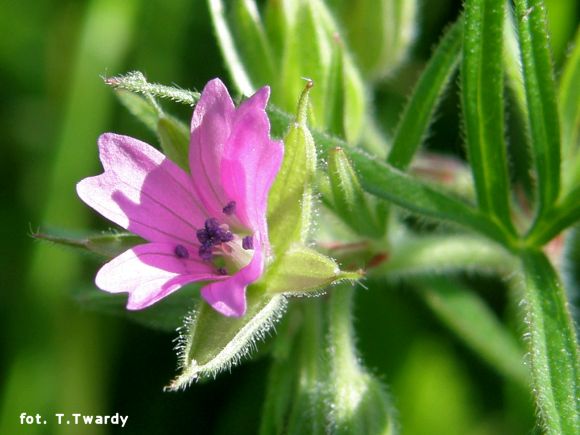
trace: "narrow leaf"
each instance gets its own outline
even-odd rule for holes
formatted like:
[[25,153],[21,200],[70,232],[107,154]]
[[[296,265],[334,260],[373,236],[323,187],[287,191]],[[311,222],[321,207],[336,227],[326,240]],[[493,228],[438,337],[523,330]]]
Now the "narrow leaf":
[[551,435],[574,435],[580,433],[580,411],[578,402],[580,397],[580,353],[575,329],[564,289],[555,271],[543,253],[531,251],[523,253],[522,260],[524,283],[523,287],[524,297],[525,321],[527,332],[532,380],[536,400],[546,432]]
[[473,174],[479,209],[496,219],[510,231],[512,231],[509,201],[509,183],[506,154],[506,145],[504,137],[503,62],[503,27],[505,11],[505,0],[474,0],[466,2],[465,19],[465,29],[461,75],[462,79],[462,102],[469,159]]
[[157,97],[171,100],[175,102],[192,106],[201,98],[199,93],[174,87],[162,85],[155,83],[149,83],[141,72],[135,71],[124,75],[106,78],[104,80],[106,84],[117,90],[124,90],[150,97]]
[[235,0],[230,7],[231,11],[231,18],[229,21],[229,27],[236,43],[236,48],[239,53],[245,68],[251,78],[253,83],[259,87],[270,83],[275,74],[275,67],[270,45],[265,32],[257,6],[254,0]]
[[397,126],[387,161],[393,166],[403,170],[407,168],[426,135],[438,102],[457,66],[459,60],[462,43],[463,27],[463,21],[460,19],[450,28],[439,44],[416,85],[412,95],[405,108],[402,117]]
[[225,6],[222,0],[208,0],[210,14],[213,22],[213,26],[227,66],[230,72],[230,76],[240,93],[246,95],[250,95],[255,91],[254,86],[247,70],[241,58],[233,36],[229,27],[225,14]]
[[507,247],[514,247],[515,243],[513,237],[502,228],[468,204],[456,198],[452,197],[416,180],[408,175],[401,172],[391,166],[378,161],[357,150],[346,151],[358,172],[360,181],[365,190],[381,198],[389,200],[400,206],[417,213],[436,218],[453,222],[467,227],[475,231],[503,244]]
[[31,236],[38,239],[48,241],[60,245],[76,248],[108,258],[112,258],[137,245],[146,242],[141,238],[133,234],[120,232],[122,233],[107,233],[84,237],[73,237],[61,236],[53,234],[43,233],[35,233]]
[[578,186],[563,198],[545,215],[545,219],[534,227],[532,232],[526,238],[526,243],[532,247],[541,247],[567,228],[573,225],[580,220],[580,186]]
[[574,45],[569,57],[566,62],[560,83],[559,92],[559,98],[562,127],[562,147],[563,163],[569,169],[563,171],[567,187],[573,186],[572,182],[573,178],[572,174],[577,174],[574,167],[569,165],[579,153],[580,117],[580,27],[574,41]]
[[515,0],[519,37],[523,68],[530,127],[531,141],[537,180],[537,202],[536,223],[546,213],[558,198],[560,187],[560,126],[554,86],[554,82],[548,32],[546,22],[546,11],[542,0]]
[[450,279],[430,277],[419,281],[420,292],[429,306],[452,331],[470,347],[500,373],[526,387],[529,381],[529,375],[524,365],[523,352],[515,339],[478,294]]

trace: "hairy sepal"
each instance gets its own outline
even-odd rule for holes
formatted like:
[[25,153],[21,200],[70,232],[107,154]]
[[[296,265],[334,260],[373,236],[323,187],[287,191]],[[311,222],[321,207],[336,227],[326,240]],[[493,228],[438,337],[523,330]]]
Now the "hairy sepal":
[[256,347],[257,342],[265,338],[279,320],[286,309],[286,298],[282,295],[276,295],[264,294],[261,290],[249,288],[247,298],[247,313],[241,318],[226,317],[218,313],[202,300],[197,308],[186,320],[180,332],[177,347],[180,361],[181,373],[166,387],[166,391],[175,391],[185,389],[194,381],[205,378],[215,378],[219,373],[230,369],[238,363]]

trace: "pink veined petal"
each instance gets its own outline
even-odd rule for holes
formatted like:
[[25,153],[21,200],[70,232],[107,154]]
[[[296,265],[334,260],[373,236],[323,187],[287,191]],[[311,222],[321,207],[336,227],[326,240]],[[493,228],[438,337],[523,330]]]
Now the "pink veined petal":
[[103,290],[113,293],[128,292],[129,297],[126,309],[135,310],[142,309],[151,305],[190,282],[210,280],[220,280],[226,277],[217,274],[210,264],[202,262],[190,249],[190,257],[186,259],[177,257],[174,252],[176,244],[166,243],[148,243],[133,247],[102,266],[95,279],[96,285]]
[[223,153],[223,159],[221,167],[221,180],[226,195],[236,199],[237,205],[237,216],[245,226],[259,231],[265,235],[265,217],[267,206],[267,199],[270,188],[280,168],[283,156],[283,144],[279,141],[271,140],[269,136],[270,126],[265,109],[269,94],[269,87],[264,87],[241,105],[238,110],[231,128],[231,133]]
[[103,174],[85,179],[77,184],[77,192],[82,200],[105,217],[123,227],[151,241],[174,241],[187,242],[195,239],[196,228],[203,225],[207,212],[195,196],[190,176],[156,149],[145,143],[130,137],[108,133],[102,135],[99,139],[100,158],[105,170]]
[[224,147],[230,134],[230,128],[236,108],[224,84],[217,78],[207,83],[195,108],[191,123],[191,132],[189,156],[190,169],[195,191],[209,213],[209,216],[221,218],[223,207],[236,198],[229,198],[224,192],[219,180],[220,168]]
[[263,272],[264,264],[264,252],[259,240],[258,241],[251,262],[232,276],[222,281],[212,283],[205,286],[201,289],[201,295],[215,310],[224,315],[230,317],[240,317],[244,315],[246,311],[246,287],[260,278]]

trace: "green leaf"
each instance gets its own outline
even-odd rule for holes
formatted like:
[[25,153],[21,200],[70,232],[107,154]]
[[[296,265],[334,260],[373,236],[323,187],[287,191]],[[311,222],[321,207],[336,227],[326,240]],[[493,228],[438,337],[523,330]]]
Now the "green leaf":
[[536,400],[546,433],[553,435],[574,435],[580,433],[580,410],[578,404],[580,393],[580,354],[575,326],[572,319],[565,291],[554,269],[545,255],[537,250],[522,253],[524,306],[529,350],[529,357],[532,376],[532,384]]
[[228,7],[231,11],[231,18],[228,22],[228,26],[231,31],[236,47],[245,69],[252,82],[257,87],[272,83],[271,82],[276,70],[270,45],[264,28],[261,20],[258,8],[254,0],[236,0]]
[[573,48],[570,55],[565,64],[560,83],[559,92],[559,98],[562,127],[562,146],[563,164],[567,169],[562,170],[566,187],[570,188],[575,185],[572,183],[578,179],[578,170],[569,164],[574,162],[574,158],[579,154],[580,114],[580,27],[576,34]]
[[397,168],[405,170],[408,166],[427,134],[428,128],[432,121],[434,112],[443,93],[458,64],[462,44],[463,22],[461,18],[447,31],[420,77],[398,123],[388,157],[387,162]]
[[543,215],[548,212],[558,197],[560,189],[560,127],[554,86],[554,82],[548,32],[546,24],[546,11],[542,0],[515,0],[518,30],[524,75],[524,81],[528,109],[532,148],[537,180],[537,202],[536,223],[542,220]]
[[184,123],[169,115],[160,116],[156,126],[156,131],[160,140],[161,147],[166,155],[183,169],[189,173],[189,146],[190,132],[188,128]]
[[285,36],[287,40],[286,49],[282,66],[281,77],[282,92],[286,94],[286,101],[294,101],[299,94],[301,85],[299,78],[304,77],[313,81],[316,87],[311,96],[312,111],[311,116],[311,124],[321,128],[325,127],[326,99],[329,84],[327,80],[329,75],[332,58],[331,42],[330,36],[322,24],[320,9],[325,7],[320,0],[314,0],[307,2],[299,2],[292,28],[288,29]]
[[[347,144],[338,138],[313,130],[312,135],[320,149],[327,150],[337,147],[342,147],[356,170],[363,189],[377,197],[389,200],[402,207],[412,211],[426,216],[449,221],[465,226],[502,244],[507,248],[517,250],[520,242],[503,228],[483,215],[472,206],[425,184],[387,164],[381,162],[359,149],[349,149]],[[272,131],[279,131],[282,125],[290,119],[289,115],[270,105],[267,110],[272,123]]]
[[357,150],[346,151],[358,172],[361,184],[365,190],[381,198],[389,200],[400,206],[417,213],[438,219],[447,220],[465,226],[498,242],[510,249],[515,248],[518,242],[509,233],[468,204],[420,182],[406,174],[399,171],[391,166],[372,158]]
[[309,82],[300,99],[296,121],[292,124],[284,140],[285,152],[281,168],[270,191],[268,202],[268,216],[269,236],[274,252],[281,257],[286,251],[288,246],[296,242],[304,242],[309,229],[312,210],[312,188],[316,167],[316,149],[310,132],[306,124],[309,91],[313,83]]
[[110,259],[139,244],[146,242],[140,237],[130,233],[120,232],[114,232],[82,237],[76,237],[62,236],[54,234],[42,233],[38,232],[31,235],[35,238],[51,242],[60,245],[76,248],[102,256]]
[[171,391],[184,389],[197,379],[217,376],[217,374],[234,366],[254,348],[257,342],[263,338],[280,318],[286,307],[285,297],[280,295],[266,295],[254,287],[249,287],[247,291],[247,310],[245,316],[238,318],[226,317],[216,311],[205,302],[201,300],[196,310],[183,328],[178,346],[180,363],[182,373],[165,388]]
[[521,54],[519,43],[514,21],[513,11],[509,7],[505,16],[504,27],[504,54],[503,58],[505,71],[506,75],[507,83],[514,97],[519,114],[522,118],[522,120],[528,129],[527,131],[529,134],[528,115],[528,110],[526,100],[526,93],[524,83],[522,67],[520,62]]
[[419,291],[429,306],[452,331],[470,347],[500,373],[527,388],[529,381],[529,375],[524,365],[523,352],[517,341],[495,315],[478,294],[452,280],[438,277],[429,277],[431,278],[418,280]]
[[240,56],[239,50],[236,46],[234,37],[231,32],[225,13],[226,8],[222,0],[208,0],[209,9],[215,32],[223,55],[225,59],[227,68],[229,69],[230,75],[240,93],[244,95],[250,95],[254,92],[255,88],[244,63]]
[[535,247],[541,247],[567,228],[580,220],[580,186],[578,186],[555,204],[540,223],[534,226],[533,231],[527,236],[525,240],[528,246]]
[[[104,80],[106,84],[117,90],[126,90],[134,93],[143,95],[149,98],[156,97],[167,99],[175,102],[192,106],[201,98],[199,93],[175,87],[167,86],[154,83],[149,83],[141,72],[135,71],[123,75],[106,78]],[[153,104],[153,99],[149,101]]]
[[506,154],[506,145],[504,137],[503,62],[503,27],[505,12],[505,0],[473,0],[467,2],[465,8],[465,28],[463,48],[463,59],[461,71],[462,85],[462,106],[464,115],[468,154],[474,180],[479,209],[495,219],[509,231],[513,233],[509,202],[509,183]]
[[270,269],[264,283],[266,292],[271,294],[282,293],[286,295],[299,295],[314,294],[330,285],[343,280],[355,280],[361,278],[361,274],[356,272],[342,272],[334,260],[312,249],[298,245],[293,245]]

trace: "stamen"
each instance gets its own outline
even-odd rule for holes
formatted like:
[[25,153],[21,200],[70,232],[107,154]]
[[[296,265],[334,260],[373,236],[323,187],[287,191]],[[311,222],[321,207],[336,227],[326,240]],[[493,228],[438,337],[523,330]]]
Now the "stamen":
[[234,240],[234,234],[230,231],[228,226],[224,224],[220,225],[219,221],[214,218],[208,218],[204,224],[204,228],[198,229],[196,233],[197,238],[201,245],[199,249],[199,255],[203,260],[210,261],[213,257],[213,248],[224,243]]
[[178,258],[185,259],[189,258],[189,253],[186,247],[182,245],[176,245],[174,249],[174,253]]
[[219,222],[214,218],[207,218],[204,225],[206,230],[209,231],[215,231],[218,227],[219,229]]
[[251,236],[247,236],[242,239],[242,245],[243,249],[247,250],[254,249],[253,237]]
[[227,215],[231,215],[235,213],[236,207],[236,201],[231,201],[222,209],[223,213]]
[[228,274],[227,270],[223,267],[221,267],[217,269],[217,274],[220,275],[226,275]]
[[196,231],[196,235],[198,240],[201,244],[204,244],[208,242],[209,236],[207,231],[204,227],[203,229],[199,229]]
[[213,257],[212,248],[214,247],[207,245],[204,244],[200,246],[198,253],[200,258],[205,261],[210,261]]
[[231,231],[220,228],[216,233],[216,235],[221,243],[224,243],[232,241],[234,237]]

